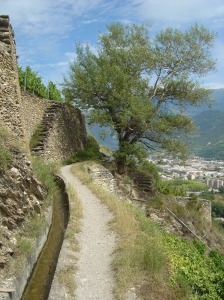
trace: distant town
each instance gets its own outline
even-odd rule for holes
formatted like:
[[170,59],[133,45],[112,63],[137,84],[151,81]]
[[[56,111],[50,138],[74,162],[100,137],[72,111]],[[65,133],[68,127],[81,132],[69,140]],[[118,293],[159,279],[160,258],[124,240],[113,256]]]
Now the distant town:
[[193,180],[197,179],[211,187],[211,189],[217,190],[224,185],[224,161],[210,160],[195,156],[183,163],[180,159],[161,155],[150,155],[148,159],[159,167],[159,173],[163,181],[164,180],[178,179],[187,180]]

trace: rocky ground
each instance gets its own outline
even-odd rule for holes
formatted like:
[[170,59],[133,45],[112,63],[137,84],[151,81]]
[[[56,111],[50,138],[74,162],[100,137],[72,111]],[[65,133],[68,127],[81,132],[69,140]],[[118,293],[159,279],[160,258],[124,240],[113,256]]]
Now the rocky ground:
[[30,161],[25,157],[27,156],[18,150],[19,149],[14,148],[10,150],[11,162],[6,170],[0,168],[0,280],[1,284],[0,287],[5,287],[4,278],[10,274],[5,274],[5,267],[6,263],[13,259],[14,249],[17,242],[16,235],[20,229],[24,221],[29,214],[33,212],[40,214],[41,206],[46,195],[46,192],[43,185],[34,177],[32,170]]

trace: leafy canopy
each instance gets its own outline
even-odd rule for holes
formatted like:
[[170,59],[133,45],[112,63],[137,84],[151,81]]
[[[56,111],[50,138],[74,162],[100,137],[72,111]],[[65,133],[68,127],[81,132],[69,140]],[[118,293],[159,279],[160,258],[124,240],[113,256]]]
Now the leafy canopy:
[[32,71],[32,70],[28,65],[25,70],[23,72],[22,67],[18,66],[18,71],[19,81],[21,89],[24,89],[29,91],[41,97],[50,99],[51,100],[59,101],[63,101],[60,90],[57,87],[52,81],[49,81],[48,86],[49,87],[45,87],[45,86],[42,82],[42,77],[38,76],[38,72]]
[[77,57],[70,66],[69,77],[64,79],[63,91],[79,108],[87,110],[89,124],[97,123],[103,126],[109,126],[112,130],[112,134],[116,131],[119,143],[119,148],[115,153],[119,172],[123,173],[128,156],[136,156],[139,160],[146,155],[145,149],[165,149],[171,153],[180,153],[184,154],[187,148],[181,137],[196,129],[189,116],[184,115],[184,109],[190,105],[196,106],[209,101],[209,90],[204,89],[197,79],[215,70],[215,60],[211,58],[210,50],[213,44],[215,34],[208,31],[204,26],[194,25],[184,32],[170,28],[160,32],[154,38],[150,39],[148,26],[126,25],[117,22],[107,26],[108,32],[98,35],[98,46],[96,54],[91,51],[88,44],[85,48],[79,44],[76,45]]

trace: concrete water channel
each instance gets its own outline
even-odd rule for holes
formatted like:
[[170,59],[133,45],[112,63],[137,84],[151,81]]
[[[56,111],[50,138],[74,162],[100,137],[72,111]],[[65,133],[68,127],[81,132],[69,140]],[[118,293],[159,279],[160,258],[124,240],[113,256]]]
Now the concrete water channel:
[[47,240],[40,255],[30,278],[24,291],[23,295],[20,300],[47,300],[48,298],[58,259],[61,247],[63,242],[64,236],[65,231],[68,223],[69,217],[69,204],[68,195],[65,191],[65,185],[63,181],[60,177],[57,177],[57,182],[60,188],[60,192],[57,198],[54,199],[53,208],[52,223]]

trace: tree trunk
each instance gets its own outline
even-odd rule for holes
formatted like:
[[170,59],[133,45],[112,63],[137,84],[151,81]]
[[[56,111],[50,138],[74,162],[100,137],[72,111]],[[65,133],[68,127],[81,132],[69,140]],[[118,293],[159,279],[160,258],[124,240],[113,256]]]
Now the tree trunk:
[[119,175],[120,173],[120,175],[124,173],[125,171],[125,165],[126,159],[124,158],[125,159],[121,159],[117,161],[117,171]]

